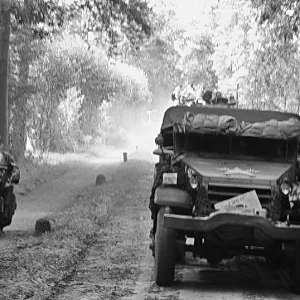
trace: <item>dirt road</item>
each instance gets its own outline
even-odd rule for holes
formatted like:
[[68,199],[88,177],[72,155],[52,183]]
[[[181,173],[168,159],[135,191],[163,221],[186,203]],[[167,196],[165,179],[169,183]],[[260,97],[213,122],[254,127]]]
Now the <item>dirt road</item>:
[[170,288],[161,288],[153,284],[153,262],[148,252],[148,257],[145,259],[143,267],[145,271],[140,277],[140,280],[137,282],[136,295],[125,299],[138,300],[136,299],[151,300],[163,300],[167,299],[186,300],[212,299],[225,300],[250,300],[266,299],[271,300],[278,299],[286,299],[295,300],[300,297],[289,292],[289,285],[288,274],[284,271],[277,271],[268,266],[263,259],[257,258],[247,258],[243,257],[223,262],[217,267],[212,267],[207,264],[205,260],[196,262],[191,257],[187,256],[187,261],[188,265],[180,265],[176,266],[175,281],[174,286]]
[[18,195],[18,189],[16,188],[18,207],[12,223],[7,229],[6,231],[24,230],[34,229],[34,224],[37,219],[50,214],[54,212],[62,210],[70,205],[74,200],[74,196],[80,196],[81,191],[89,186],[94,185],[96,176],[99,173],[106,173],[107,180],[111,180],[111,174],[107,165],[108,164],[116,163],[122,159],[121,152],[120,154],[120,158],[114,157],[104,159],[89,157],[84,161],[74,162],[70,164],[70,170],[61,176],[43,184],[37,189],[26,196]]
[[[64,208],[71,204],[82,191],[89,190],[94,183],[95,175],[100,172],[107,174],[108,182],[103,188],[103,194],[109,194],[113,202],[112,214],[108,223],[102,228],[98,239],[90,247],[81,261],[64,280],[54,286],[52,296],[46,300],[89,300],[98,299],[149,300],[180,300],[217,299],[221,300],[280,299],[296,300],[300,297],[289,292],[288,272],[274,270],[261,258],[247,258],[243,257],[223,262],[219,267],[210,267],[205,260],[196,261],[187,254],[187,265],[176,265],[176,279],[173,287],[163,288],[156,286],[153,281],[153,258],[148,248],[149,239],[148,237],[151,224],[148,208],[148,201],[153,175],[153,163],[129,160],[127,164],[114,165],[106,164],[95,158],[85,162],[74,165],[71,171],[59,178],[43,185],[27,197],[19,199],[19,208],[12,225],[8,230],[8,235],[24,231],[33,230],[33,225],[36,218]],[[26,299],[43,299],[33,296]],[[125,169],[127,176],[120,175]],[[119,157],[116,161],[121,162]]]

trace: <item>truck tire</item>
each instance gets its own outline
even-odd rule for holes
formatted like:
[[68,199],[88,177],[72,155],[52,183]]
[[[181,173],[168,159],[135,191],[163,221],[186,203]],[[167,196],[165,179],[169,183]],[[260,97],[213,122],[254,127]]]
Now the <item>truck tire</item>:
[[155,283],[160,286],[168,286],[172,285],[174,280],[175,264],[175,230],[165,227],[164,226],[164,216],[165,212],[170,210],[163,207],[161,207],[158,213],[157,218],[157,227],[155,237],[155,264],[154,271]]
[[292,283],[291,288],[292,292],[297,293],[295,294],[300,294],[300,240],[298,240],[296,241],[295,254],[293,264],[291,268],[291,277]]
[[210,264],[211,266],[215,266],[217,265],[222,261],[223,257],[220,249],[215,245],[216,246],[212,245],[206,248],[210,250],[206,250],[207,252],[206,258],[209,265]]

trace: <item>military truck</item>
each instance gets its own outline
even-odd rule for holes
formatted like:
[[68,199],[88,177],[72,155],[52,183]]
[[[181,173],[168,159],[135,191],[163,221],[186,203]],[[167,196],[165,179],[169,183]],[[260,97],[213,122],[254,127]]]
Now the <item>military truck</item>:
[[[159,156],[159,161],[155,166],[154,181],[150,198],[150,206],[153,223],[151,231],[151,245],[155,262],[155,282],[162,286],[173,285],[175,264],[179,261],[184,261],[185,253],[190,250],[195,257],[205,258],[211,264],[216,265],[222,260],[241,255],[251,255],[264,256],[272,265],[289,269],[293,291],[299,293],[300,287],[300,196],[299,155],[300,119],[298,115],[280,112],[251,110],[208,106],[192,107],[175,106],[165,111],[160,132],[156,139],[157,148],[153,153]],[[192,244],[187,245],[187,239],[192,240]]]

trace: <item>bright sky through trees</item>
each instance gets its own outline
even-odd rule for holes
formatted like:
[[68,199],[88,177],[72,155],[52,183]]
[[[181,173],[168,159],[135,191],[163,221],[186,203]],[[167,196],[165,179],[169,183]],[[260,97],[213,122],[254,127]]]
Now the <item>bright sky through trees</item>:
[[[178,0],[163,0],[166,4],[171,6],[176,13],[178,20],[179,25],[185,28],[189,35],[194,35],[197,33],[199,34],[202,30],[205,31],[205,27],[209,24],[210,20],[208,15],[211,8],[214,5],[219,1],[217,0],[184,0],[186,1]],[[197,26],[194,25],[197,24]]]

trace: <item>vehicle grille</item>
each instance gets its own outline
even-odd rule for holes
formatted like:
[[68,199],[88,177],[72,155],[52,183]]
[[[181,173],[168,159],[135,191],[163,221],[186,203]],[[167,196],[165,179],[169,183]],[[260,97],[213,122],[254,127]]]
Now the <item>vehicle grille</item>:
[[261,204],[263,208],[267,208],[269,203],[270,203],[271,197],[271,188],[266,187],[266,188],[241,187],[223,186],[213,185],[209,185],[208,188],[208,198],[211,203],[212,204],[219,203],[217,202],[223,201],[236,196],[250,191],[254,189],[255,189]]

